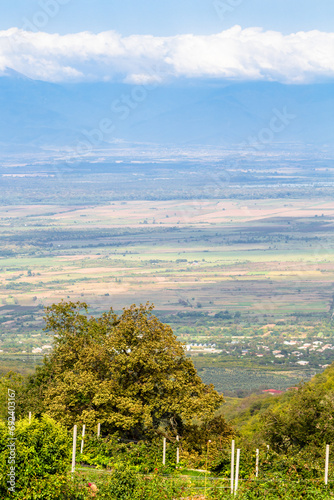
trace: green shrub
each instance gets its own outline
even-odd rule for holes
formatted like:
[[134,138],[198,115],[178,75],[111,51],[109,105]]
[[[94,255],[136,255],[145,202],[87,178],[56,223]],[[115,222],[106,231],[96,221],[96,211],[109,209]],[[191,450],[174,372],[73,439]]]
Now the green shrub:
[[105,484],[100,487],[99,495],[99,499],[108,500],[163,500],[172,500],[176,498],[180,498],[185,492],[185,487],[177,480],[164,478],[158,475],[147,476],[136,474],[132,470],[125,468],[125,469],[114,471],[110,478]]
[[273,500],[324,500],[333,498],[328,488],[325,487],[323,483],[307,481],[294,482],[287,480],[279,480],[277,481],[270,481],[262,483],[254,482],[249,482],[242,486],[238,496],[240,500],[256,500],[260,499]]
[[166,453],[166,466],[163,469],[162,463],[162,438],[156,438],[150,442],[143,441],[136,443],[131,442],[125,443],[119,441],[117,434],[104,439],[86,435],[83,455],[78,455],[78,462],[99,467],[104,467],[114,469],[131,469],[136,472],[145,473],[149,473],[157,470],[167,472],[171,472],[175,470],[176,464],[176,443],[168,443]]
[[52,481],[51,476],[63,475],[68,471],[70,462],[70,438],[66,429],[47,416],[43,416],[40,420],[34,419],[30,422],[26,419],[17,422],[15,434],[15,442],[14,457],[10,457],[10,451],[8,447],[9,437],[7,428],[4,424],[0,424],[0,464],[1,468],[0,479],[0,491],[2,496],[8,492],[7,477],[11,467],[15,467],[15,494],[26,490],[32,484],[41,484],[45,481]]
[[[91,498],[88,492],[87,482],[82,480],[74,479],[69,475],[51,475],[44,478],[36,478],[31,481],[21,490],[15,494],[15,498],[19,500],[87,500]],[[13,499],[13,495],[5,497],[2,500]]]

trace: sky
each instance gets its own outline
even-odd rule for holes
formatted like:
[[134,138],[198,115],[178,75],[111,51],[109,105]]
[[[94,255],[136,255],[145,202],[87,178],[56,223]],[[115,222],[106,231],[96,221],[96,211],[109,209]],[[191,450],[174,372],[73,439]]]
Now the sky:
[[86,31],[98,32],[110,30],[114,30],[125,36],[133,34],[149,34],[157,36],[169,36],[188,33],[203,35],[216,33],[238,24],[243,28],[252,27],[261,27],[265,30],[273,30],[288,34],[298,31],[307,31],[315,29],[322,31],[333,31],[334,5],[333,0],[16,0],[12,2],[0,2],[0,29],[4,30],[14,27],[22,28],[25,19],[32,20],[44,7],[52,8],[52,4],[57,3],[59,12],[54,16],[50,16],[47,24],[43,27],[43,31],[64,34]]
[[218,79],[278,81],[284,83],[297,83],[320,82],[334,79],[334,0],[72,0],[16,0],[0,7],[0,74],[6,74],[7,68],[11,68],[31,78],[55,82],[70,81],[120,81],[137,84],[169,82],[178,79]]

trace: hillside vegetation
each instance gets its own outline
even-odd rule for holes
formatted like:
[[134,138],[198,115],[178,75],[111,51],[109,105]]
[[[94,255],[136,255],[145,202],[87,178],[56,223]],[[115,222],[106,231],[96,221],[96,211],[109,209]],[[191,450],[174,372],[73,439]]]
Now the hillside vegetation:
[[[100,498],[110,499],[141,498],[140,493],[150,484],[149,498],[157,498],[166,491],[166,498],[186,497],[197,488],[204,488],[208,498],[225,498],[226,479],[230,476],[230,448],[232,438],[241,450],[240,477],[240,498],[330,498],[330,490],[323,485],[325,447],[334,438],[334,364],[304,384],[277,397],[252,395],[242,400],[229,400],[226,407],[222,396],[213,387],[202,382],[191,360],[169,326],[154,317],[151,305],[131,306],[118,315],[111,310],[98,317],[88,316],[86,303],[61,302],[46,308],[46,330],[54,334],[54,349],[30,377],[11,372],[0,378],[0,395],[3,421],[8,418],[6,409],[9,395],[15,394],[16,440],[16,469],[26,471],[16,483],[18,498],[31,499],[88,498],[84,479],[94,474],[85,467],[93,466],[110,473],[96,478],[101,491]],[[83,450],[78,439],[77,460],[86,469],[80,482],[66,484],[66,477],[70,469],[72,428],[86,426]],[[11,452],[6,443],[13,431],[2,424],[0,431],[0,458],[2,465],[0,480],[3,497],[7,499],[6,480]],[[255,478],[255,448],[259,450],[259,479]],[[195,481],[189,475],[191,469],[205,469]],[[166,458],[162,464],[162,440],[166,438]],[[97,424],[101,424],[102,436],[96,437]],[[41,465],[25,467],[25,460]],[[171,477],[156,482],[157,475]],[[28,412],[33,412],[32,420],[26,419]],[[178,447],[180,461],[175,460]],[[59,437],[50,440],[52,432]],[[207,486],[207,473],[211,479]]]

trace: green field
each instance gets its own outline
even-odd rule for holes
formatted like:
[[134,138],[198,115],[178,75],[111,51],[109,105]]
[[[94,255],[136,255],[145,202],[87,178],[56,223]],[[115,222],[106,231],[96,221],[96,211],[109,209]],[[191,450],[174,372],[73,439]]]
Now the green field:
[[159,310],[183,310],[180,301],[189,302],[191,308],[198,304],[206,310],[217,313],[222,307],[234,310],[283,315],[295,312],[311,311],[322,313],[328,312],[332,299],[332,284],[334,280],[333,227],[334,204],[330,202],[309,201],[305,208],[305,200],[291,200],[289,211],[279,200],[241,201],[200,200],[193,206],[181,201],[157,202],[115,202],[106,206],[64,207],[51,207],[33,206],[26,215],[26,207],[2,207],[0,214],[1,219],[0,276],[1,284],[0,301],[3,306],[10,305],[30,306],[45,305],[68,297],[72,300],[84,299],[95,308],[102,309],[112,305],[117,310],[132,302],[153,301]]

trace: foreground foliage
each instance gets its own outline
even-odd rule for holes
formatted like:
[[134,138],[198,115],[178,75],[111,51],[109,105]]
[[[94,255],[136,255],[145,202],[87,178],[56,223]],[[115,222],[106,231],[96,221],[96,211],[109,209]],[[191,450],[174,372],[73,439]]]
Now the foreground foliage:
[[70,456],[70,438],[66,429],[48,416],[45,415],[39,420],[33,418],[31,422],[27,419],[17,422],[13,441],[8,433],[8,428],[2,423],[0,423],[0,491],[2,495],[6,493],[10,485],[8,483],[9,478],[8,474],[12,470],[15,476],[15,495],[34,486],[51,483],[59,476],[67,474]]
[[[23,500],[84,500],[90,497],[86,484],[93,478],[99,489],[98,498],[107,500],[172,499],[188,498],[196,494],[217,500],[229,497],[230,446],[232,436],[241,450],[239,499],[243,500],[268,499],[331,499],[331,488],[323,486],[325,445],[334,440],[334,366],[295,390],[272,399],[254,396],[248,398],[241,413],[233,417],[240,430],[235,431],[217,411],[223,400],[213,387],[204,384],[169,326],[163,324],[153,315],[151,306],[131,306],[118,316],[112,310],[98,318],[88,317],[88,306],[83,303],[62,303],[46,309],[47,329],[55,334],[55,349],[30,380],[11,372],[0,379],[0,399],[5,409],[8,390],[15,395],[17,418],[31,409],[35,415],[30,423],[27,419],[18,420],[15,433],[15,498]],[[8,428],[0,422],[0,499],[14,498],[8,490]],[[77,462],[86,468],[83,474],[70,475],[72,427],[78,424]],[[255,448],[260,449],[260,476],[255,478]],[[83,454],[79,453],[81,427],[87,425]],[[162,465],[162,437],[167,439],[166,465]],[[103,437],[96,438],[96,424],[102,423]],[[181,463],[176,463],[176,447],[181,451]],[[201,476],[191,469],[205,469]],[[330,479],[334,474],[330,468]]]
[[[229,497],[230,456],[228,451],[229,441],[225,442],[224,448],[217,447],[211,452],[207,442],[206,453],[202,450],[194,454],[194,449],[187,441],[178,443],[181,447],[181,463],[176,465],[176,443],[169,443],[167,449],[166,466],[162,466],[161,439],[156,438],[148,442],[132,443],[121,443],[116,436],[101,438],[87,436],[83,455],[77,455],[78,463],[100,466],[100,471],[88,469],[73,476],[69,474],[70,466],[70,436],[64,427],[47,416],[43,416],[40,420],[33,418],[31,422],[24,420],[17,423],[16,442],[16,473],[17,477],[15,497],[24,500],[85,500],[90,498],[87,486],[89,480],[96,483],[99,489],[98,498],[109,500],[151,500],[189,498],[193,495],[206,494],[205,498],[217,500]],[[263,498],[292,500],[299,499],[323,499],[330,498],[330,488],[326,488],[323,481],[324,467],[323,456],[319,458],[302,450],[298,453],[285,454],[269,451],[264,446],[260,448],[260,475],[258,481],[255,477],[255,451],[245,445],[242,449],[240,467],[240,478],[238,498],[242,500],[250,500]],[[7,442],[8,435],[6,425],[0,424],[0,496],[5,500],[14,498],[6,483],[8,453]],[[204,462],[211,473],[200,473],[187,470],[192,459],[187,448],[197,457],[197,465]],[[334,472],[331,468],[329,478],[333,477]]]

